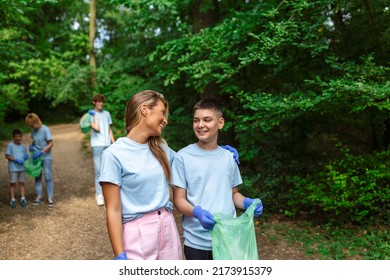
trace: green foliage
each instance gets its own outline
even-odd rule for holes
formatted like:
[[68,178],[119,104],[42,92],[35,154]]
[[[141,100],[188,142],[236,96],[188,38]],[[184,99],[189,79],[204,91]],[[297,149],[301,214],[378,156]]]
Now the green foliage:
[[370,222],[374,223],[389,222],[390,207],[389,203],[390,199],[390,151],[377,152],[371,155],[351,155],[347,148],[342,148],[343,155],[340,159],[329,162],[324,168],[324,170],[314,175],[306,176],[294,176],[291,180],[292,186],[289,191],[291,198],[288,203],[289,212],[296,214],[300,211],[306,211],[320,218],[332,223],[345,223],[354,222],[363,223]]
[[364,225],[359,227],[353,226],[342,226],[320,225],[313,224],[306,222],[297,221],[293,224],[289,223],[281,223],[271,226],[273,231],[278,236],[270,236],[269,239],[288,239],[288,246],[299,246],[304,253],[309,256],[314,255],[315,259],[326,260],[389,260],[389,229],[386,227],[376,227]]
[[[389,27],[388,23],[389,9],[387,1],[368,1],[366,6],[357,1],[316,0],[312,1],[203,1],[200,7],[195,6],[196,1],[160,0],[153,1],[99,0],[97,7],[97,37],[95,44],[97,67],[97,86],[92,88],[90,80],[88,25],[89,6],[87,1],[0,1],[0,81],[0,123],[17,120],[30,110],[44,114],[61,109],[80,115],[91,107],[91,97],[99,91],[108,97],[105,107],[112,113],[116,136],[124,135],[124,110],[128,99],[135,93],[144,89],[154,89],[164,94],[170,103],[169,125],[164,131],[164,136],[176,151],[195,140],[191,127],[192,107],[200,97],[210,93],[223,103],[226,124],[220,138],[221,143],[235,146],[240,152],[241,163],[240,168],[245,179],[242,189],[246,194],[261,197],[269,212],[286,209],[287,202],[292,208],[285,211],[319,211],[329,219],[337,220],[345,207],[350,221],[361,222],[378,215],[383,221],[385,210],[376,210],[361,198],[379,200],[374,189],[383,194],[388,178],[383,167],[375,164],[390,145]],[[218,10],[211,25],[194,34],[195,26],[202,26],[194,14]],[[329,191],[340,197],[336,206],[324,198],[317,202],[318,194]],[[345,143],[352,150],[348,152],[334,148],[333,141]],[[298,191],[294,196],[289,193],[292,187]],[[358,194],[352,192],[351,186],[359,190]],[[352,211],[357,202],[361,206]],[[310,196],[303,196],[310,189]]]
[[[255,83],[249,85],[251,90],[264,78],[260,77],[264,71],[271,71],[270,66],[277,67],[279,72],[284,68],[288,67],[284,55],[287,50],[296,53],[297,47],[295,41],[301,41],[304,35],[307,43],[304,47],[299,45],[305,52],[310,51],[317,53],[327,48],[327,44],[312,33],[313,26],[321,27],[325,19],[322,15],[316,22],[305,25],[310,30],[301,30],[298,21],[304,11],[308,12],[315,6],[302,2],[297,3],[284,2],[278,6],[268,2],[261,3],[243,5],[243,10],[230,10],[221,23],[211,28],[207,28],[196,34],[185,33],[180,37],[159,46],[150,56],[151,61],[161,61],[163,66],[159,71],[159,75],[163,77],[166,85],[175,83],[175,81],[185,78],[187,87],[193,87],[199,91],[203,90],[210,81],[215,81],[221,85],[221,94],[233,92],[236,87],[243,86],[242,78],[248,79],[248,71],[254,71],[253,74],[258,76],[258,81],[250,80]],[[291,13],[287,19],[281,14],[286,10]]]
[[192,126],[192,115],[190,114],[191,110],[187,108],[172,108],[171,106],[168,120],[168,124],[164,130],[163,136],[166,140],[171,148],[176,151],[177,151],[191,143],[196,142],[196,138],[193,131]]
[[10,63],[10,66],[14,73],[10,75],[10,79],[17,80],[21,84],[25,84],[24,92],[33,97],[43,93],[47,88],[47,84],[55,77],[60,76],[61,72],[61,60],[55,59],[53,56],[52,58],[43,60],[39,59],[33,59],[25,60],[19,63],[13,62]]
[[[327,62],[331,68],[342,74],[336,78],[333,78],[328,81],[322,81],[318,76],[316,80],[305,81],[319,90],[322,94],[320,103],[325,103],[332,104],[332,110],[338,109],[347,112],[360,112],[369,109],[373,107],[380,110],[390,110],[390,84],[389,80],[390,76],[390,68],[376,64],[373,55],[368,55],[361,58],[362,64],[348,61],[342,61],[338,58],[332,57],[328,57]],[[320,108],[329,108],[329,106],[322,105]]]
[[[71,34],[68,39],[60,27],[68,23],[67,19],[61,20],[58,11],[65,13],[77,5],[68,6],[68,1],[46,1],[14,1],[10,4],[0,3],[1,13],[6,21],[0,23],[0,38],[0,52],[2,73],[0,81],[0,92],[7,101],[0,109],[0,124],[7,118],[12,120],[20,118],[27,112],[32,110],[30,102],[44,99],[53,102],[48,106],[53,106],[80,98],[74,86],[71,90],[66,90],[70,85],[66,69],[70,65],[69,61],[73,61],[82,54],[82,39],[76,34]],[[63,83],[61,79],[67,79]],[[71,48],[72,44],[76,47]]]
[[[24,119],[16,122],[8,123],[6,123],[2,125],[2,129],[0,131],[0,139],[4,141],[5,143],[11,141],[12,141],[12,131],[17,128],[21,130],[23,134],[27,133],[26,134],[31,132],[31,129],[25,124]],[[3,151],[5,148],[6,147],[3,147]]]
[[[158,90],[158,87],[154,84],[152,80],[147,80],[142,77],[137,75],[133,75],[131,70],[133,62],[131,61],[117,60],[119,61],[105,62],[97,69],[97,78],[100,82],[93,91],[103,93],[107,98],[105,109],[109,111],[113,119],[113,125],[116,129],[116,137],[125,135],[125,110],[127,102],[131,96],[140,91],[146,89],[151,89]],[[81,100],[78,98],[81,110],[85,112],[92,107],[92,98],[93,94],[89,94],[85,99]],[[86,80],[80,79],[81,82]]]

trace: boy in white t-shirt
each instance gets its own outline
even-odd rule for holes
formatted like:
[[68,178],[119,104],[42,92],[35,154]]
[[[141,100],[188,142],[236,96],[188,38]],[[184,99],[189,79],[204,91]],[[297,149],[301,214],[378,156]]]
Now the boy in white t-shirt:
[[[242,181],[238,166],[230,151],[225,148],[218,147],[218,131],[223,128],[225,122],[222,114],[222,110],[218,102],[213,99],[205,99],[200,101],[194,106],[193,129],[198,140],[196,144],[191,144],[176,153],[172,167],[172,183],[174,187],[174,203],[176,207],[183,215],[184,251],[187,260],[212,260],[211,230],[215,224],[212,213],[222,212],[233,217],[236,217],[236,208],[246,209],[252,204],[253,199],[244,196],[239,192],[237,187]],[[261,216],[264,207],[260,203],[255,210],[255,217]]]
[[111,129],[112,121],[111,116],[109,112],[103,109],[104,103],[107,100],[103,94],[98,93],[93,97],[92,102],[94,105],[94,109],[89,110],[89,114],[92,116],[91,127],[91,146],[93,155],[94,169],[94,175],[95,173],[94,182],[96,195],[95,196],[97,205],[101,206],[104,205],[104,198],[102,192],[102,188],[99,183],[101,160],[102,154],[105,149],[115,142],[112,130]]
[[22,132],[18,129],[14,129],[12,134],[13,142],[8,143],[7,148],[6,146],[5,156],[8,161],[8,168],[10,179],[10,198],[11,196],[10,205],[11,209],[16,208],[17,205],[15,197],[15,189],[17,184],[19,189],[21,197],[21,205],[24,209],[27,205],[27,201],[25,197],[25,188],[24,184],[25,178],[25,170],[23,165],[24,161],[28,159],[28,155],[26,147],[21,143],[22,139]]

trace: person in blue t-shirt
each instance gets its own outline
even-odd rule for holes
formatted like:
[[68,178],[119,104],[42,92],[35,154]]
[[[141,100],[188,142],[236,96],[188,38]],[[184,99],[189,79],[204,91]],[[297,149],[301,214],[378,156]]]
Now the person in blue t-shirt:
[[24,208],[27,206],[27,201],[25,195],[25,184],[24,186],[25,178],[25,170],[23,165],[24,161],[28,159],[28,155],[26,147],[22,143],[23,134],[19,129],[14,129],[12,133],[13,142],[8,143],[7,148],[6,146],[5,156],[8,161],[8,168],[10,180],[10,207],[15,209],[17,205],[15,197],[15,190],[16,186],[18,186],[21,197],[20,205]]
[[[222,110],[218,102],[213,99],[205,99],[200,101],[194,106],[193,129],[198,140],[196,144],[191,144],[176,153],[172,166],[172,182],[174,186],[174,205],[183,215],[182,221],[184,240],[184,253],[187,260],[212,260],[211,230],[216,223],[213,218],[213,213],[221,212],[232,217],[236,217],[236,208],[247,209],[252,203],[254,199],[243,196],[238,190],[237,186],[241,184],[242,180],[237,163],[227,148],[218,146],[218,131],[223,128],[225,121],[222,114]],[[260,204],[255,207],[255,217],[261,216],[264,207]]]
[[[33,143],[29,146],[29,150],[32,154],[33,159],[42,158],[42,171],[44,175],[47,189],[48,207],[54,207],[54,186],[52,172],[52,157],[51,150],[53,146],[53,140],[50,129],[45,125],[41,121],[38,115],[34,113],[28,113],[25,119],[25,123],[31,128],[31,136]],[[36,198],[31,205],[35,206],[43,203],[42,192],[42,173],[37,177],[35,179],[35,184]]]
[[182,259],[182,251],[181,242],[173,213],[173,204],[170,200],[170,190],[169,185],[171,174],[170,166],[175,152],[169,148],[166,142],[161,136],[162,131],[167,124],[168,104],[161,93],[149,90],[145,90],[132,96],[127,103],[125,117],[127,136],[119,138],[103,152],[99,180],[102,186],[106,207],[107,227],[114,254],[116,260],[130,259],[135,260],[173,260]]
[[87,112],[92,116],[91,121],[91,135],[90,142],[92,150],[94,167],[94,174],[95,196],[96,202],[98,206],[104,206],[104,198],[102,192],[102,188],[99,182],[101,161],[101,157],[104,150],[111,145],[115,141],[113,133],[111,127],[112,123],[112,119],[109,111],[103,109],[106,98],[103,94],[99,93],[93,97],[92,102],[95,107]]

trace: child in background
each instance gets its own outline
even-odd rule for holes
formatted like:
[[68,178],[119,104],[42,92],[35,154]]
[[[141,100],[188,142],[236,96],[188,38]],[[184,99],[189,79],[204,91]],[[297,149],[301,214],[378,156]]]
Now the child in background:
[[25,177],[25,171],[23,165],[24,161],[28,159],[28,155],[26,147],[21,143],[22,139],[22,132],[18,129],[14,129],[12,134],[13,142],[8,143],[7,148],[6,146],[5,156],[8,161],[8,168],[10,180],[10,198],[11,196],[10,205],[11,209],[16,208],[17,205],[15,197],[15,190],[17,184],[21,197],[20,205],[24,208],[27,206],[27,201],[25,197],[25,189],[24,185]]
[[[212,244],[210,232],[216,223],[213,218],[213,213],[223,213],[232,217],[236,217],[236,208],[247,209],[252,203],[254,199],[245,197],[238,191],[237,186],[241,184],[242,180],[238,166],[238,159],[233,158],[228,148],[218,146],[218,131],[224,127],[224,120],[221,107],[217,101],[212,99],[205,99],[194,105],[193,129],[198,140],[196,144],[191,144],[177,152],[172,165],[172,183],[174,187],[174,203],[176,207],[183,215],[184,253],[187,260],[212,260]],[[262,215],[263,207],[261,203],[254,209],[254,217]]]

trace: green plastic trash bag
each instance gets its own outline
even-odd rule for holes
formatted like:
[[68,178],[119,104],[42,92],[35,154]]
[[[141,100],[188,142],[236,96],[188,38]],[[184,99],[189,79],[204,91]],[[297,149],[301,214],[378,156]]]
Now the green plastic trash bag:
[[217,213],[213,215],[216,223],[211,232],[212,244],[212,252],[214,260],[258,260],[258,251],[254,226],[254,208],[262,201],[259,199],[255,199],[254,201],[241,216],[234,218],[221,213]]
[[25,169],[25,172],[32,177],[37,177],[41,174],[42,170],[42,159],[43,158],[39,157],[36,159],[32,159],[31,153],[29,159],[24,162],[23,165]]
[[90,131],[91,127],[91,115],[89,113],[85,113],[81,118],[79,123],[80,125],[81,131],[84,133],[88,133]]

